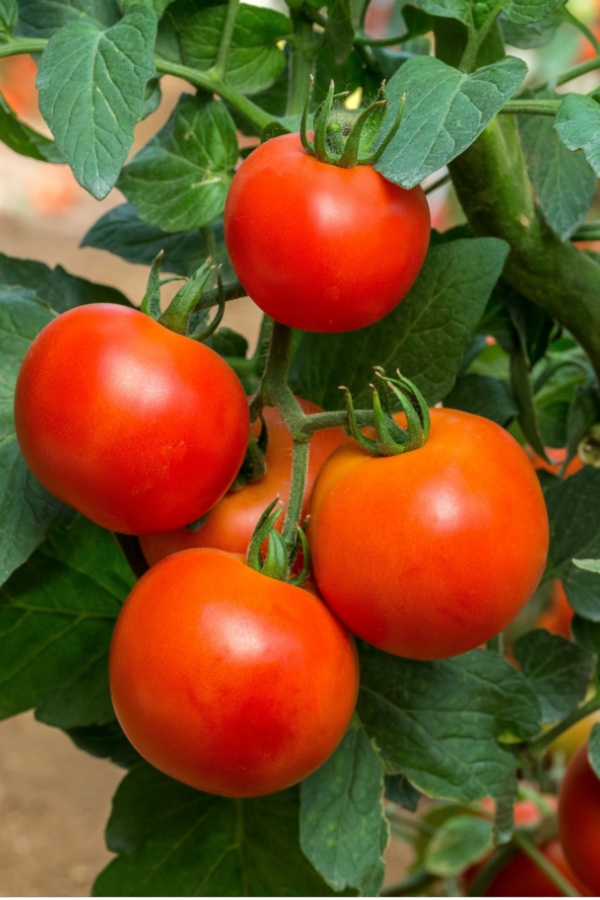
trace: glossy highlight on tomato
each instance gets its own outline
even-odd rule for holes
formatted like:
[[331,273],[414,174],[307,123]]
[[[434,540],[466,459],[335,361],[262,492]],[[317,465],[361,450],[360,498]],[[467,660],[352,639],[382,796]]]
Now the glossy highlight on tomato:
[[590,888],[597,897],[600,893],[600,779],[593,770],[588,758],[588,744],[584,743],[575,754],[566,769],[559,791],[558,816],[559,837],[566,857],[573,870]]
[[545,503],[538,479],[520,445],[502,427],[480,416],[449,409],[431,409],[431,434],[423,447],[391,458],[368,455],[351,438],[334,452],[321,471],[312,493],[308,533],[315,579],[324,599],[353,633],[386,652],[415,659],[435,659],[453,656],[479,646],[502,630],[531,597],[544,571],[548,548],[549,528]]
[[303,149],[299,134],[286,134],[268,140],[253,151],[236,172],[229,189],[224,212],[224,238],[234,270],[248,294],[259,307],[278,322],[299,329],[318,332],[342,332],[361,328],[380,320],[402,300],[417,277],[426,256],[430,234],[430,212],[425,195],[420,185],[406,190],[385,179],[369,165],[342,168],[319,161]]
[[237,557],[215,549],[190,549],[169,556],[150,569],[133,588],[117,620],[110,652],[110,686],[116,715],[128,739],[148,762],[172,777],[201,790],[230,797],[252,797],[279,791],[305,778],[327,759],[342,739],[352,717],[358,690],[358,661],[353,639],[321,600],[308,591],[257,573]]
[[23,360],[16,386],[14,411],[16,433],[21,451],[31,471],[47,490],[100,525],[119,533],[137,534],[182,527],[203,515],[224,495],[235,478],[245,455],[249,431],[248,404],[241,384],[230,366],[209,347],[170,331],[136,309],[112,304],[92,304],[71,309],[50,322],[35,338]]
[[[292,438],[276,408],[266,406],[262,412],[269,436],[265,454],[266,474],[260,481],[249,483],[239,490],[229,492],[208,514],[201,527],[194,529],[184,528],[173,531],[140,536],[140,546],[149,565],[153,565],[159,560],[172,553],[193,547],[210,547],[242,554],[246,553],[255,527],[260,517],[269,504],[278,497],[285,508],[289,499],[292,459]],[[341,427],[317,431],[311,439],[303,505],[300,518],[306,515],[309,497],[317,475],[325,461],[346,437]],[[306,414],[320,412],[322,408],[300,397],[299,402]],[[275,522],[275,528],[281,532],[284,519],[284,511]],[[256,437],[260,431],[260,420],[252,426]]]

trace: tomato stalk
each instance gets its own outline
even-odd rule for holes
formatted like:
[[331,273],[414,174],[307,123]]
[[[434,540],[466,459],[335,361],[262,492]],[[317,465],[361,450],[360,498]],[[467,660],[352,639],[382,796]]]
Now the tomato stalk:
[[597,693],[595,696],[567,716],[554,726],[543,733],[543,734],[527,743],[527,750],[531,753],[537,755],[542,754],[555,739],[574,724],[585,718],[590,714],[600,709],[600,693]]

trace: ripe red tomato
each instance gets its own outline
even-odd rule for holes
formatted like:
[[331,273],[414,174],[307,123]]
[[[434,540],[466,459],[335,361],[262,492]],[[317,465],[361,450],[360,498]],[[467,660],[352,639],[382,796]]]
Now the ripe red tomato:
[[386,180],[368,164],[346,169],[321,162],[303,150],[298,133],[275,137],[259,146],[241,165],[230,186],[224,212],[225,241],[234,270],[249,296],[262,310],[284,325],[315,332],[343,332],[363,327],[381,319],[402,300],[417,277],[426,255],[430,233],[430,214],[425,194],[419,186],[406,190]]
[[22,454],[34,475],[48,491],[107,529],[132,534],[178,528],[199,518],[223,496],[236,476],[248,445],[249,419],[247,403],[242,386],[230,366],[210,348],[172,332],[136,309],[110,304],[79,306],[57,317],[39,333],[26,354],[17,381],[15,397],[15,427]]
[[590,765],[588,758],[588,745],[586,742],[575,754],[566,769],[559,792],[558,811],[559,836],[566,858],[574,871],[592,890],[596,896],[600,894],[600,780]]
[[571,625],[574,615],[574,610],[570,605],[562,582],[559,578],[553,580],[549,605],[541,613],[535,623],[535,627],[544,628],[552,633],[558,634],[567,638],[571,638]]
[[[192,547],[211,547],[245,555],[255,527],[261,515],[269,504],[278,496],[286,507],[288,501],[291,478],[292,448],[292,438],[277,410],[273,407],[265,407],[263,414],[268,431],[268,441],[265,457],[267,469],[263,480],[245,485],[241,490],[228,493],[209,513],[201,528],[195,531],[185,528],[170,532],[144,535],[140,537],[140,544],[147,562],[152,565],[169,554]],[[302,517],[306,514],[310,494],[317,475],[325,461],[346,437],[341,427],[317,431],[311,440]],[[321,411],[319,406],[300,398],[300,404],[305,412],[310,413]],[[281,532],[284,517],[282,513],[274,526]],[[260,424],[257,420],[252,429],[256,436],[260,430]]]
[[163,772],[200,790],[232,797],[252,797],[279,791],[305,778],[327,759],[341,740],[352,717],[358,689],[357,653],[351,636],[318,598],[305,590],[260,574],[242,563],[239,557],[215,549],[192,549],[173,554],[149,569],[132,590],[117,620],[110,653],[110,684],[116,715],[130,741],[147,761]]
[[324,599],[353,633],[387,652],[415,659],[434,659],[448,657],[475,648],[502,630],[533,594],[545,567],[549,536],[547,513],[539,482],[523,449],[502,427],[482,417],[449,409],[432,409],[430,437],[422,448],[394,457],[372,457],[350,438],[325,462],[312,493],[308,533],[315,578]]

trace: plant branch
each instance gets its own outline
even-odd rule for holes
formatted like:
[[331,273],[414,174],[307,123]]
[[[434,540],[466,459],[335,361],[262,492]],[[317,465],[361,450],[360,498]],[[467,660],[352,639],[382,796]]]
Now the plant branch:
[[559,106],[562,101],[560,100],[546,99],[548,100],[522,100],[508,101],[500,111],[501,114],[522,115],[538,115],[555,116]]
[[554,726],[546,731],[539,737],[528,742],[527,746],[528,752],[538,755],[544,752],[547,748],[556,738],[573,725],[586,717],[600,708],[600,693],[596,696],[567,716]]
[[225,80],[227,71],[227,65],[229,50],[233,35],[239,4],[239,0],[228,0],[226,11],[225,20],[215,63],[211,70],[219,80]]
[[38,39],[28,38],[12,37],[4,43],[0,43],[0,58],[3,58],[15,55],[42,53],[48,43],[48,39]]
[[552,882],[561,891],[562,895],[569,897],[577,897],[581,896],[542,852],[535,844],[530,836],[521,831],[515,831],[513,838],[514,842]]
[[465,49],[459,64],[460,69],[468,72],[477,66],[477,58],[481,48],[491,30],[494,26],[498,16],[505,5],[504,0],[497,0],[479,27],[470,29]]

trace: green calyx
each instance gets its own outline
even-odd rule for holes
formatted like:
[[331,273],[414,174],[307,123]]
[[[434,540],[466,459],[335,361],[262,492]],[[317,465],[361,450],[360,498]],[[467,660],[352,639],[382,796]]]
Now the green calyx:
[[[160,290],[163,285],[174,280],[183,280],[178,276],[161,279],[159,273],[164,251],[160,251],[153,263],[148,281],[147,289],[141,304],[141,311],[170,330],[198,341],[206,340],[216,330],[222,319],[225,309],[225,296],[220,269],[209,259],[198,268],[184,283],[172,299],[165,311],[160,310]],[[217,279],[217,311],[212,320],[208,319],[209,311],[206,307],[203,296],[208,284]]]
[[[294,538],[289,544],[275,528],[275,524],[284,509],[278,496],[264,511],[255,528],[248,548],[246,560],[248,566],[266,576],[298,586],[302,585],[307,579],[310,569],[310,553],[304,527],[306,523],[301,526],[297,525]],[[301,553],[302,565],[299,571],[292,575],[292,570],[298,568],[296,564],[299,560]],[[263,556],[263,544],[268,540],[266,552]]]
[[[397,378],[389,378],[381,367],[375,367],[375,373],[379,385],[370,384],[374,414],[375,439],[368,438],[361,432],[357,422],[351,393],[344,388],[349,433],[367,453],[378,456],[394,456],[421,448],[428,438],[430,427],[430,414],[426,401],[414,383],[397,372]],[[401,428],[392,417],[390,410],[389,394],[381,396],[378,386],[386,388],[405,414],[407,422],[407,428]]]
[[314,115],[313,127],[314,141],[308,137],[307,127],[308,117],[313,95],[314,81],[311,75],[308,94],[301,121],[300,133],[302,144],[307,153],[324,163],[346,168],[351,168],[358,165],[373,165],[381,155],[399,128],[405,105],[405,94],[400,103],[393,124],[383,139],[378,141],[388,102],[385,94],[385,80],[379,89],[376,99],[359,113],[334,102],[347,96],[349,92],[335,93],[333,80],[330,84],[326,98],[320,105]]

